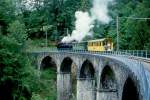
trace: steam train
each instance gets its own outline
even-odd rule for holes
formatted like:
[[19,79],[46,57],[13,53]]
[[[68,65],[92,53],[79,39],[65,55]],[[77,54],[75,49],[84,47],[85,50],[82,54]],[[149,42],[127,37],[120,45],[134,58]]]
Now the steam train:
[[113,43],[111,39],[109,38],[105,38],[101,39],[98,39],[94,40],[84,41],[80,43],[73,42],[71,43],[58,43],[57,45],[57,49],[60,50],[80,50],[95,51],[112,51],[113,49]]

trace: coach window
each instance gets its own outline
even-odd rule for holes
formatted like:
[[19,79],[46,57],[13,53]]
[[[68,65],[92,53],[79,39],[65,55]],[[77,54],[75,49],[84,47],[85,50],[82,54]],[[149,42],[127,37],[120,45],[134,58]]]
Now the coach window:
[[103,47],[105,44],[104,40],[102,43]]
[[89,41],[88,46],[91,46],[91,43]]
[[99,43],[95,42],[95,46],[98,46],[98,44]]
[[92,46],[92,44],[93,43],[89,42],[89,46]]
[[99,42],[97,42],[97,46],[99,46]]

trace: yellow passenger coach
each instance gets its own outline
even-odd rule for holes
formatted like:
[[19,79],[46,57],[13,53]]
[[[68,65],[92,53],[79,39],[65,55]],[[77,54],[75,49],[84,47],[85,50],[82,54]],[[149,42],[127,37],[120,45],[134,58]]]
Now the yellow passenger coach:
[[113,43],[111,39],[109,38],[103,38],[103,39],[89,40],[87,44],[87,50],[90,51],[112,51],[113,49]]

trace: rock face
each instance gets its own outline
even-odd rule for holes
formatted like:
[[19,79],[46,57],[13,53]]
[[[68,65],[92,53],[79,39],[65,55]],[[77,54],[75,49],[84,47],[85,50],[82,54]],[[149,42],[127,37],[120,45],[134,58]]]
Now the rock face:
[[[58,52],[41,52],[36,54],[38,69],[40,70],[42,60],[46,57],[49,56],[52,58],[56,65],[57,69],[57,100],[73,100],[71,99],[72,93],[72,84],[72,80],[76,79],[77,83],[75,87],[77,91],[75,96],[76,100],[150,100],[150,73],[148,69],[147,71],[147,67],[150,67],[150,66],[145,66],[142,62],[133,60],[128,58],[129,57],[124,57],[109,55],[111,56],[105,55],[94,54],[82,53],[78,53]],[[73,67],[71,67],[75,65],[76,66],[75,70]],[[72,76],[76,78],[72,79]],[[73,63],[74,65],[71,64]]]

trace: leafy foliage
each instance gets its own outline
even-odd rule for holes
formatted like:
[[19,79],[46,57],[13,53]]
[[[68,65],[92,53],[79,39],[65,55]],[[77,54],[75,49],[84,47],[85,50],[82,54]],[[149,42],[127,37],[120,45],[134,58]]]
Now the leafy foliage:
[[16,39],[18,43],[23,43],[26,39],[27,37],[25,25],[21,23],[17,20],[9,24],[8,31],[10,34],[9,36],[13,38],[15,38],[15,41]]
[[24,84],[23,86],[23,80],[21,80],[25,77],[28,77],[28,72],[24,69],[28,68],[29,64],[27,61],[28,61],[27,57],[25,57],[20,51],[19,53],[20,46],[17,42],[13,41],[15,40],[7,37],[1,36],[0,37],[0,48],[3,48],[1,49],[0,50],[0,83],[0,99],[4,100],[8,100],[16,99],[14,100],[23,99],[29,99],[31,95],[29,90],[28,89]]

